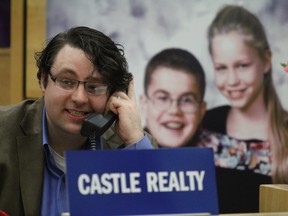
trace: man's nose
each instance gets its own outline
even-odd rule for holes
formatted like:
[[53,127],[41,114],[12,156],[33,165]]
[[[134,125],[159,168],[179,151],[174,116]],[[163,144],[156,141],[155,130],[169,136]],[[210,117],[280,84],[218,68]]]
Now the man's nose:
[[78,103],[85,103],[89,100],[88,99],[87,93],[85,88],[84,83],[79,83],[78,87],[75,90],[72,95],[72,100]]

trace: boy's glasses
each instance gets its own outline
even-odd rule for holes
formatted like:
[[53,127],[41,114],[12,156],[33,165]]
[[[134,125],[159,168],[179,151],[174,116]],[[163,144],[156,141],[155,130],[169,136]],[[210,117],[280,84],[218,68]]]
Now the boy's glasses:
[[86,91],[89,95],[101,95],[106,93],[107,91],[107,85],[105,85],[102,83],[98,82],[86,81],[82,81],[66,78],[59,77],[53,76],[50,72],[49,74],[52,80],[58,88],[64,90],[68,92],[72,92],[76,90],[80,84],[83,84]]
[[186,95],[182,96],[177,99],[173,99],[169,97],[171,96],[161,94],[159,95],[156,94],[151,97],[146,97],[150,100],[151,100],[155,107],[157,109],[160,111],[165,111],[169,110],[173,103],[174,102],[176,102],[177,107],[179,107],[182,112],[187,113],[194,113],[198,110],[199,104],[193,95]]

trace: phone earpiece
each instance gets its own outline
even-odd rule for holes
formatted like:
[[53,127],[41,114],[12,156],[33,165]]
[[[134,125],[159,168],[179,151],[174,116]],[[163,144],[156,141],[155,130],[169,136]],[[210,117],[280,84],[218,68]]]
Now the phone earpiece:
[[88,138],[91,134],[95,134],[95,137],[100,137],[113,123],[117,118],[117,115],[111,111],[110,111],[105,115],[103,115],[96,112],[87,117],[84,121],[80,132],[82,136],[87,136]]

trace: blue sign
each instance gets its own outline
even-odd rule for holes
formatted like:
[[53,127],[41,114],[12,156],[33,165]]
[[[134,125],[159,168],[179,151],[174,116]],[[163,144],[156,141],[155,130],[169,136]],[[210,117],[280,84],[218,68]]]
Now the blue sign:
[[67,176],[69,196],[70,214],[73,216],[83,215],[87,216],[102,215],[172,214],[197,213],[203,213],[218,214],[218,203],[217,196],[213,150],[209,148],[198,148],[184,148],[141,150],[114,150],[92,151],[66,151]]

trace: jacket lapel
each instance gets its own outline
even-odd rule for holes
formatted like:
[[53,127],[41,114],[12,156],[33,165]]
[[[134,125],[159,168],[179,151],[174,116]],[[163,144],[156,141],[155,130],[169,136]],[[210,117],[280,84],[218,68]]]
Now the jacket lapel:
[[[25,215],[39,215],[42,195],[43,169],[44,159],[42,147],[41,142],[38,141],[42,139],[41,138],[40,134],[32,136],[20,137],[18,139],[19,170],[20,176],[20,183],[21,193],[23,201],[23,205],[25,213]],[[35,146],[35,143],[40,144]]]
[[39,215],[40,211],[41,202],[42,196],[43,172],[44,162],[44,154],[42,146],[42,121],[43,103],[43,99],[41,99],[32,104],[27,111],[26,114],[21,123],[22,130],[24,131],[24,136],[17,137],[18,149],[20,184],[22,198],[25,215]]

